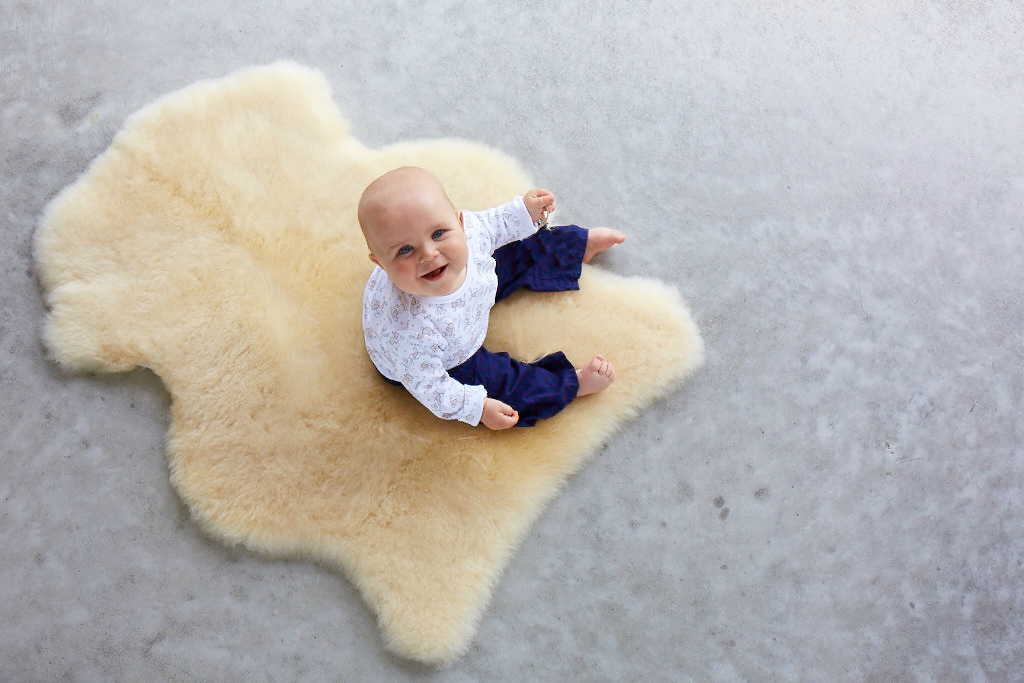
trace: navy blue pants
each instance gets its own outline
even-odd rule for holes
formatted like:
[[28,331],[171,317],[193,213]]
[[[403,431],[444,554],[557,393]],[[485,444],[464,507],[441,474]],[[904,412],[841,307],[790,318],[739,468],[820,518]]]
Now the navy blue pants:
[[[504,353],[493,353],[482,347],[464,363],[448,370],[450,376],[463,384],[484,386],[489,397],[506,403],[519,413],[518,427],[529,427],[558,413],[576,397],[579,387],[575,368],[561,351],[529,363],[521,362]],[[539,231],[526,239],[506,244],[493,253],[498,281],[496,303],[522,288],[538,292],[549,292],[577,290],[588,233],[585,229],[572,225]]]
[[[504,353],[493,353],[482,347],[470,359],[448,371],[450,376],[463,384],[485,386],[488,397],[505,402],[519,413],[518,427],[532,427],[538,420],[551,417],[559,412],[576,397],[579,387],[575,368],[562,352],[557,352],[529,363],[521,362]],[[588,233],[585,229],[573,225],[542,230],[523,240],[504,245],[494,253],[498,283],[496,301],[502,300],[521,288],[541,292],[577,290]]]

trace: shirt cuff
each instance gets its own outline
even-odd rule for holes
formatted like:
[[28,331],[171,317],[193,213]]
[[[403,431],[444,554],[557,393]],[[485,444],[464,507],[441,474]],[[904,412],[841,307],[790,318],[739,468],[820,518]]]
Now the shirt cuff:
[[482,415],[484,402],[487,396],[486,389],[480,385],[467,385],[465,388],[465,408],[462,416],[459,417],[459,420],[473,426],[479,425]]
[[514,211],[518,213],[521,226],[525,226],[525,230],[516,238],[520,240],[524,239],[538,232],[538,228],[525,205],[524,196],[518,196],[510,203]]

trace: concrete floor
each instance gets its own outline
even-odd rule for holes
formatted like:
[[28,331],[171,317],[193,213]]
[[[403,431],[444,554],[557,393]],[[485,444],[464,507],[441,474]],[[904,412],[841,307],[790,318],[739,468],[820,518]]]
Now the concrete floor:
[[[170,6],[122,0],[0,1],[0,224],[4,245],[0,267],[0,681],[1024,681],[1024,378],[1024,16],[1018,0],[681,1],[556,3],[300,1],[273,3],[219,0]],[[432,671],[395,659],[383,649],[372,617],[345,578],[307,562],[272,561],[204,539],[169,486],[163,452],[169,400],[158,378],[144,371],[118,376],[65,376],[47,360],[38,335],[44,312],[32,265],[32,235],[41,209],[104,149],[130,113],[167,91],[241,67],[287,57],[323,70],[357,137],[374,146],[408,138],[454,136],[481,140],[516,155],[537,181],[557,191],[564,220],[621,227],[632,239],[603,263],[614,272],[655,277],[678,285],[706,336],[709,363],[686,387],[633,421],[574,477],[534,527],[497,589],[470,653],[448,670]]]

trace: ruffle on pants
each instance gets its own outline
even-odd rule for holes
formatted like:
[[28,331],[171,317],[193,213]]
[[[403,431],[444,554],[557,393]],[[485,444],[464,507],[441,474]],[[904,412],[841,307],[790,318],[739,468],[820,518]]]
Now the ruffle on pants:
[[452,378],[465,385],[482,385],[486,388],[488,397],[504,402],[520,413],[517,427],[532,427],[537,421],[551,417],[558,413],[576,397],[579,389],[578,377],[574,367],[563,353],[556,352],[531,363],[525,363],[512,358],[506,353],[493,353],[481,348],[467,361],[447,371]]
[[497,302],[521,288],[539,292],[571,291],[579,289],[578,281],[582,270],[582,262],[586,247],[588,231],[575,225],[567,225],[539,231],[525,239],[505,245],[494,252],[498,281]]

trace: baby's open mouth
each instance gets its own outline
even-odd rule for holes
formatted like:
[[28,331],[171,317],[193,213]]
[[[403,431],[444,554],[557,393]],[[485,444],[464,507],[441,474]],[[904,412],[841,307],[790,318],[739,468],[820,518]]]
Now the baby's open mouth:
[[429,281],[435,281],[441,278],[444,274],[447,268],[447,265],[444,265],[422,276],[425,279]]

